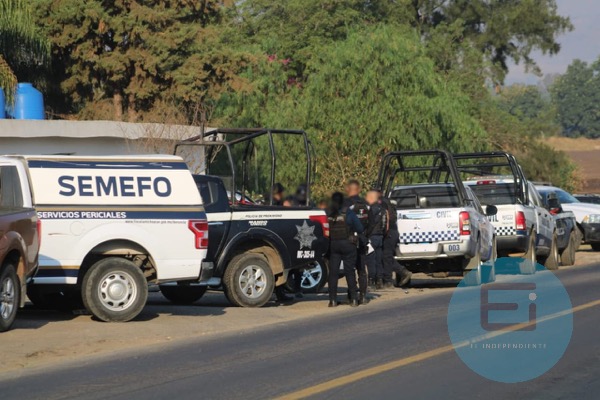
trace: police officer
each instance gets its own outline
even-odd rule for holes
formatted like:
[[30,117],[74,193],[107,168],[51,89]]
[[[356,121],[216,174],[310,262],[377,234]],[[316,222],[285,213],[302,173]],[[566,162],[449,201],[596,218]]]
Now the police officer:
[[340,265],[343,260],[344,270],[350,296],[350,304],[353,308],[359,305],[357,295],[358,289],[356,279],[357,235],[363,233],[363,227],[356,215],[352,210],[344,207],[344,197],[342,193],[337,192],[332,195],[328,219],[330,230],[330,247],[329,270],[328,284],[329,288],[329,307],[337,307],[338,303],[337,297],[337,293]]
[[378,290],[383,289],[383,241],[384,237],[387,233],[387,215],[386,210],[381,200],[380,192],[376,189],[372,189],[367,193],[366,200],[369,205],[368,221],[367,225],[366,236],[368,241],[367,252],[367,264],[370,284]]
[[396,248],[399,242],[399,235],[397,223],[397,211],[395,206],[390,199],[382,198],[382,203],[386,209],[388,225],[386,234],[383,241],[383,249],[382,253],[383,261],[383,283],[385,288],[390,288],[394,286],[392,276],[395,272],[396,280],[395,286],[402,287],[406,285],[411,279],[412,273],[406,269],[403,265],[399,264],[395,258],[395,254]]
[[[350,179],[345,186],[347,196],[343,206],[355,212],[365,231],[368,223],[368,212],[369,208],[365,199],[360,196],[361,190],[361,185],[356,179]],[[366,238],[363,234],[358,236],[358,247],[356,267],[358,275],[359,299],[359,304],[367,304],[369,301],[367,294],[368,285],[368,281],[366,265]]]

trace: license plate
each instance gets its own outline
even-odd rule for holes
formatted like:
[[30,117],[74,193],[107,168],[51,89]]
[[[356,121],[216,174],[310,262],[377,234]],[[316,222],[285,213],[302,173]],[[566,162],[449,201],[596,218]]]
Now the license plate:
[[400,249],[401,253],[434,253],[438,252],[439,248],[439,244],[434,244],[424,243],[422,244],[401,244]]

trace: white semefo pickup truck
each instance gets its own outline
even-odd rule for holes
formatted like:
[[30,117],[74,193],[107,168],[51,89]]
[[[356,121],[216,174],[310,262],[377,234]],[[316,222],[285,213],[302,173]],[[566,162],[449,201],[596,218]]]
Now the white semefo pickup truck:
[[[397,186],[388,195],[397,208],[400,242],[397,257],[411,272],[422,272],[430,274],[443,273],[464,273],[466,285],[476,285],[495,281],[496,238],[493,226],[487,218],[495,214],[496,210],[493,206],[484,211],[476,197],[469,188],[465,188],[462,197],[454,184],[421,184],[423,185]],[[468,273],[473,270],[478,270],[476,274]]]
[[148,282],[199,281],[212,276],[212,264],[204,262],[208,245],[208,225],[202,202],[191,173],[181,158],[171,156],[104,157],[25,156],[14,158],[22,162],[29,174],[38,217],[42,223],[42,243],[39,259],[39,270],[28,290],[28,296],[34,304],[49,308],[71,306],[81,300],[88,311],[101,321],[128,321],[137,316],[146,304]]

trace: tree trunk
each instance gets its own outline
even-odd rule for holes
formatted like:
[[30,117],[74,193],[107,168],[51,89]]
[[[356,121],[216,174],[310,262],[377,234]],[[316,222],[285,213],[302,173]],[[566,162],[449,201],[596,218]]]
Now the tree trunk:
[[113,96],[114,118],[114,119],[118,121],[122,121],[123,117],[123,97],[122,93],[118,92],[116,92]]
[[135,98],[133,94],[129,94],[128,97],[127,111],[128,117],[128,122],[136,122],[138,116],[135,107]]

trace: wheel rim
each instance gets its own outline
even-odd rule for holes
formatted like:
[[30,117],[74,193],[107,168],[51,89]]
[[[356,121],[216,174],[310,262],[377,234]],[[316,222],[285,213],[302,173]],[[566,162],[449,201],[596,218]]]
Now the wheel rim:
[[2,283],[0,297],[0,314],[1,318],[5,320],[9,319],[12,315],[13,311],[15,307],[15,295],[16,297],[14,282],[10,277],[6,277]]
[[265,291],[267,286],[267,275],[261,266],[251,265],[243,269],[238,280],[239,287],[242,293],[247,297],[251,299],[259,298]]
[[121,271],[107,273],[101,280],[98,290],[100,300],[103,306],[112,311],[122,311],[128,309],[136,301],[138,290],[133,277],[128,273]]
[[309,290],[317,287],[323,276],[323,269],[319,263],[315,263],[312,267],[304,270],[301,279],[301,285],[302,289]]

